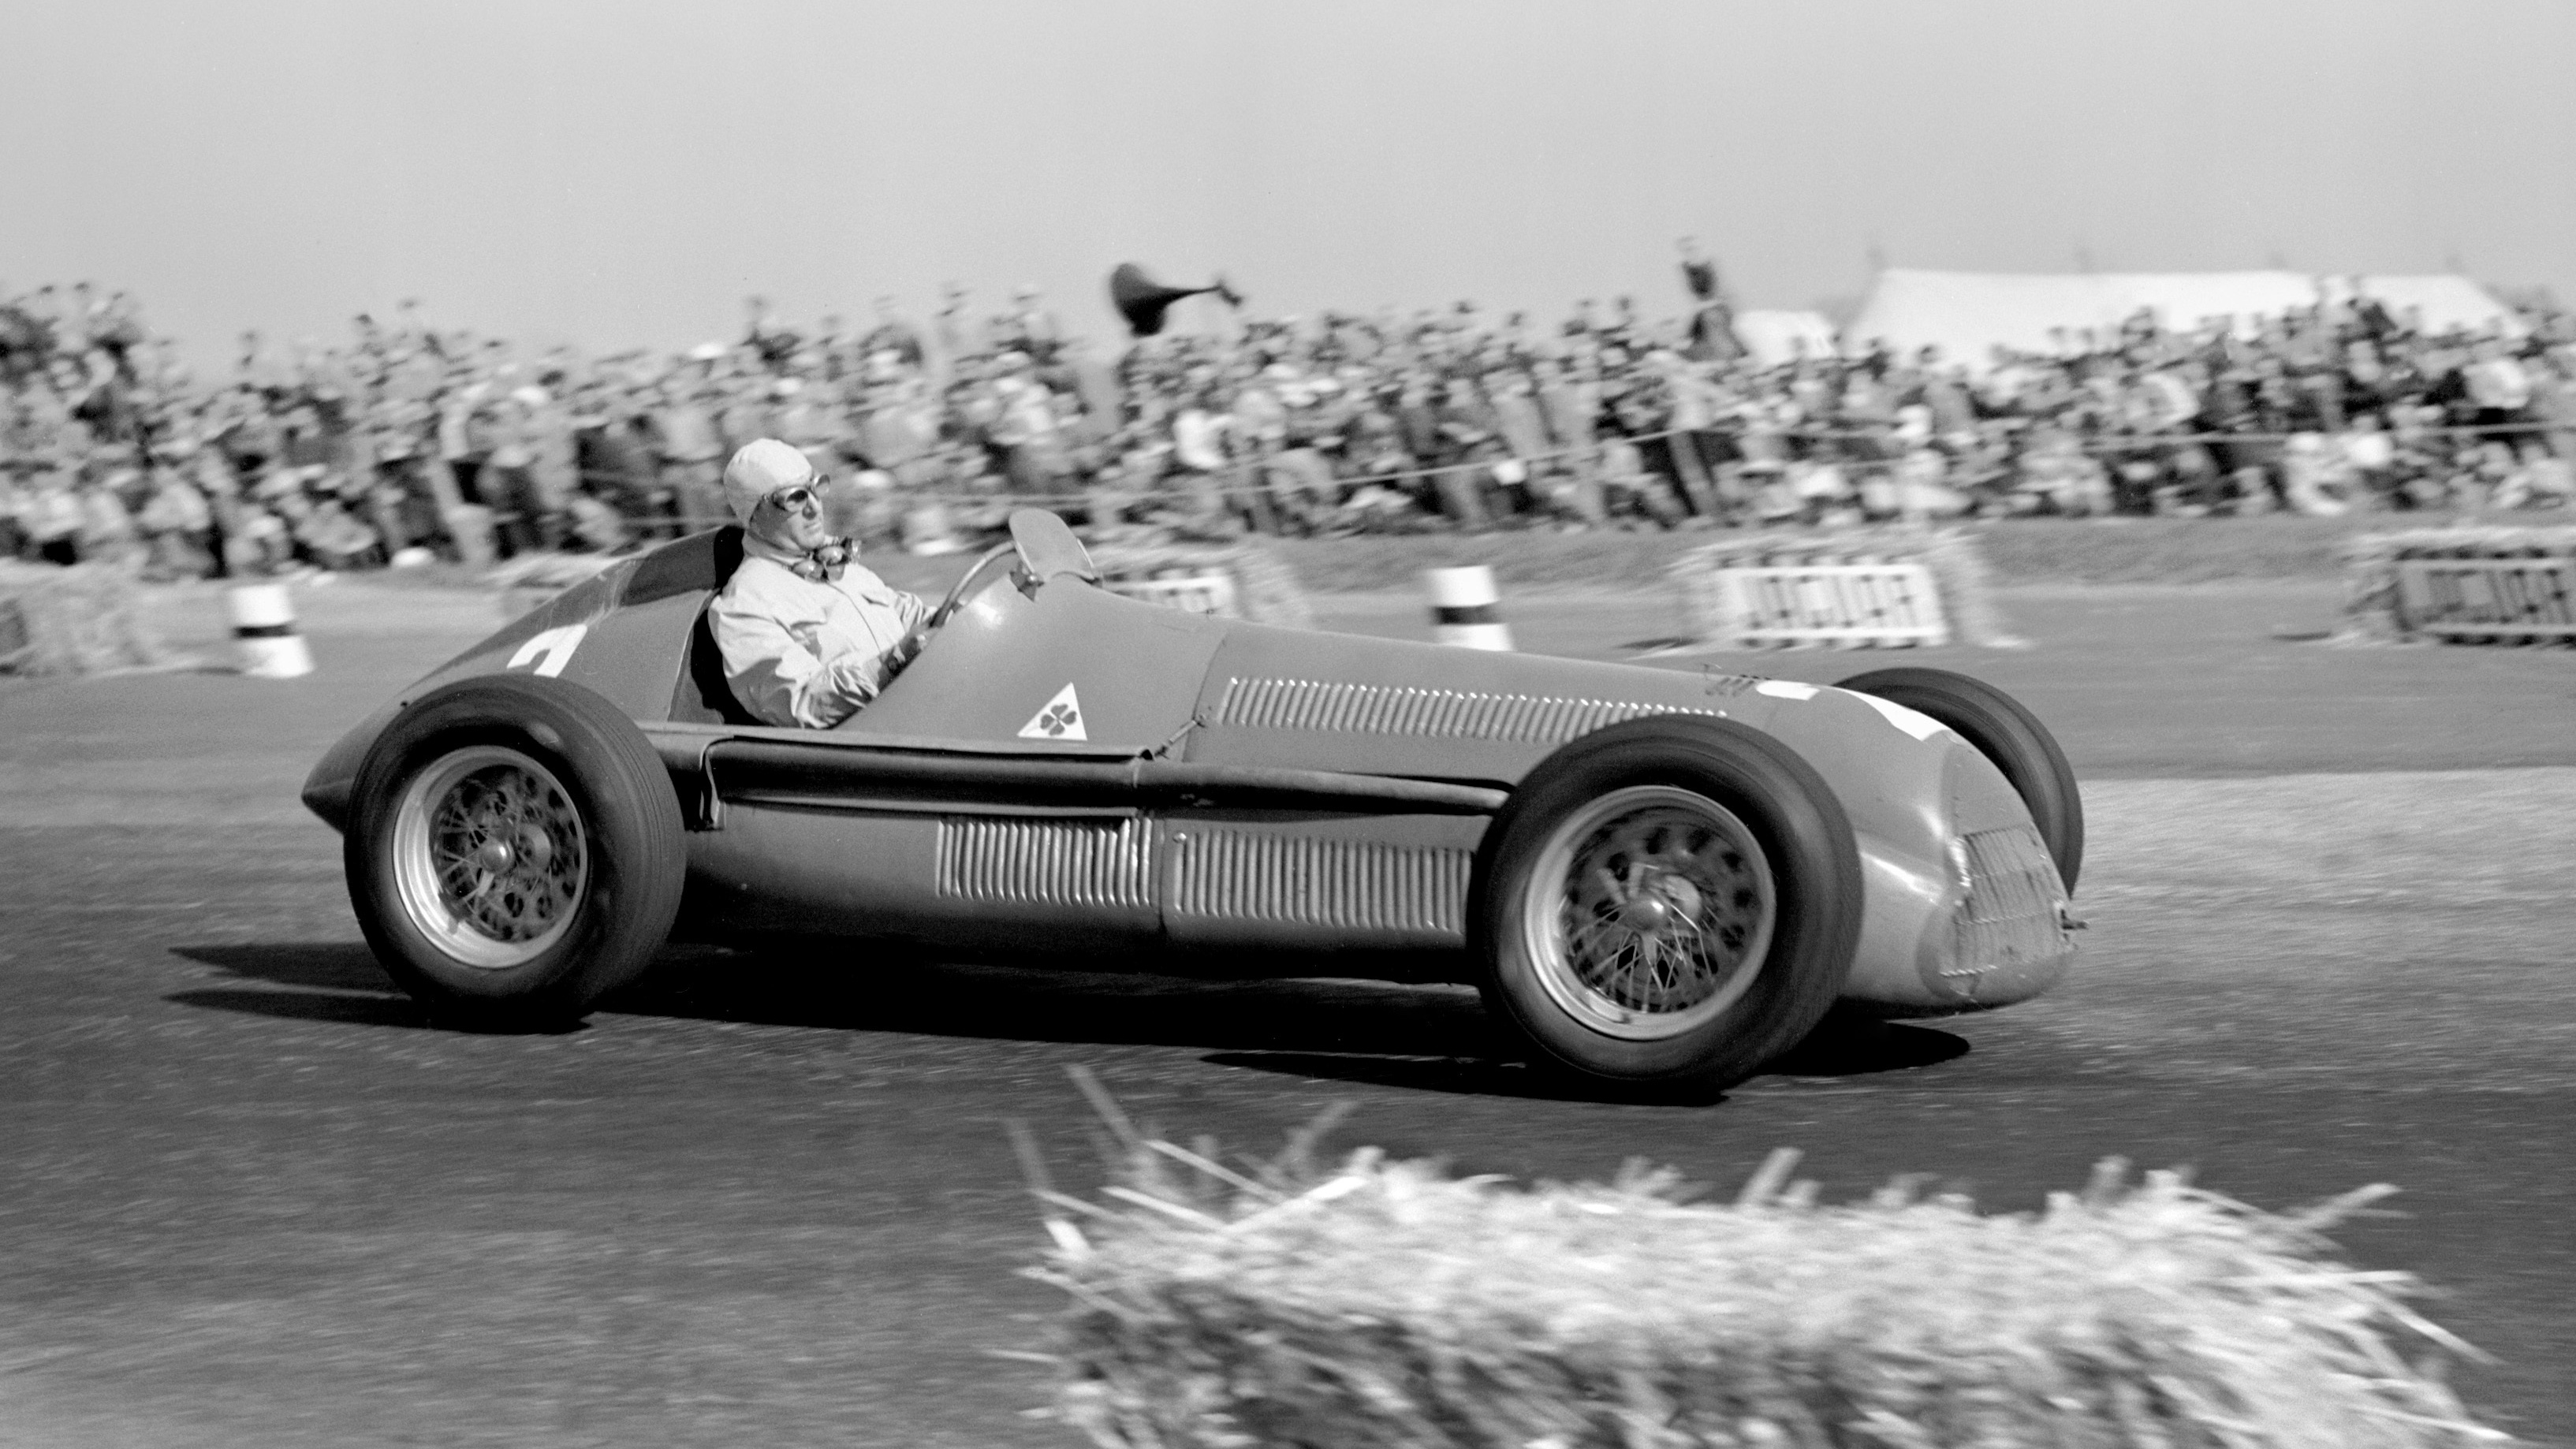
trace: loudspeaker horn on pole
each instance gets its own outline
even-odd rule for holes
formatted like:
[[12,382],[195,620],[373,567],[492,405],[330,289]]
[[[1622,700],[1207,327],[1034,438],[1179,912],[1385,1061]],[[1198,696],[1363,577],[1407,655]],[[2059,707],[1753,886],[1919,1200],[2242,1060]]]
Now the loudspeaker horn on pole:
[[1230,305],[1239,308],[1244,300],[1220,278],[1208,287],[1178,288],[1155,282],[1135,263],[1122,263],[1111,273],[1108,284],[1111,301],[1130,327],[1132,335],[1142,337],[1157,335],[1164,327],[1166,310],[1176,301],[1194,295],[1214,292]]

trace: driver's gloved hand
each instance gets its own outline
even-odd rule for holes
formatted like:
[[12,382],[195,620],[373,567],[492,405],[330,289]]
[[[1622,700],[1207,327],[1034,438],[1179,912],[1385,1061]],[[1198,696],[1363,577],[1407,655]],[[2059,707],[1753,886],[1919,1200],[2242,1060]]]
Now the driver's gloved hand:
[[828,691],[854,709],[871,702],[895,671],[893,656],[890,651],[883,663],[855,653],[835,661],[825,669]]

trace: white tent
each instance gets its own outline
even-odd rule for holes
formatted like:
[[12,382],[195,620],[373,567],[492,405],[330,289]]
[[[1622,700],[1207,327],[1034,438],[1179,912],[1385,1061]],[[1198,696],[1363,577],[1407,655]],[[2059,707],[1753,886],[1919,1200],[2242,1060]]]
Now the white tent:
[[1765,367],[1784,365],[1802,355],[1827,358],[1838,352],[1836,330],[1828,317],[1815,311],[1753,309],[1734,314],[1733,333],[1757,363]]
[[1881,273],[1860,310],[1843,334],[1856,350],[1882,340],[1900,353],[1937,345],[1945,361],[1984,367],[1996,345],[2038,354],[2063,350],[2053,331],[2111,334],[2142,308],[2151,309],[2165,327],[2193,328],[2208,316],[2233,315],[2244,320],[2318,302],[2317,283],[2305,274],[2283,271],[2182,274],[1990,274],[1891,269]]
[[1864,305],[1843,332],[1846,347],[1860,350],[1879,340],[1902,353],[1937,345],[1946,361],[1984,368],[1996,345],[2038,354],[2061,350],[2052,332],[2110,334],[2141,309],[2152,311],[2165,328],[2191,330],[2215,315],[2234,317],[2239,332],[2250,332],[2256,319],[2349,293],[2355,283],[2403,317],[2409,307],[2420,308],[2424,325],[2432,330],[2514,323],[2509,309],[2465,277],[2318,277],[2290,271],[2183,273],[1990,274],[1891,269],[1881,273]]
[[2529,329],[2518,315],[2478,284],[2466,278],[2447,274],[2375,275],[2322,278],[2328,297],[2343,299],[2357,292],[2380,301],[2397,319],[2431,333],[2459,330],[2478,332],[2500,326],[2507,336],[2522,337]]

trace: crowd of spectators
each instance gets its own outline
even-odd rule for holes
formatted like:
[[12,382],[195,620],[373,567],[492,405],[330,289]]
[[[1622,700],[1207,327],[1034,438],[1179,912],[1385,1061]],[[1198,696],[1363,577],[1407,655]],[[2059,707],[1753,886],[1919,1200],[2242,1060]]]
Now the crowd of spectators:
[[1651,321],[1626,297],[1545,323],[1464,303],[1436,312],[1248,320],[1108,345],[1068,332],[1033,289],[984,314],[953,286],[925,324],[881,298],[869,323],[790,326],[753,298],[742,340],[671,355],[543,352],[426,323],[410,303],[389,320],[361,316],[337,346],[246,337],[222,376],[192,374],[125,294],[48,287],[0,301],[0,557],[124,560],[157,577],[191,577],[615,547],[725,520],[718,479],[729,451],[754,436],[785,438],[834,475],[831,500],[842,531],[934,548],[1032,501],[1094,526],[1157,525],[1185,533],[1786,526],[1911,517],[2523,509],[2568,504],[2576,490],[2576,320],[2533,308],[2515,329],[2435,335],[2371,302],[2333,303],[2257,322],[2212,316],[2178,328],[2143,314],[2111,333],[2068,332],[2048,354],[1998,353],[1973,371],[1931,349],[1754,360],[1738,342],[1712,266],[1686,247],[1687,311]]

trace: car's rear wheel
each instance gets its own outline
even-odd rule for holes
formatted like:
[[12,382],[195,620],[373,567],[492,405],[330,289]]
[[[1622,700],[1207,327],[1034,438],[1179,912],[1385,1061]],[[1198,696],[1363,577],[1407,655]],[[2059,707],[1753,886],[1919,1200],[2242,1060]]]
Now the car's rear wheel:
[[2073,893],[2082,863],[2085,831],[2081,793],[2070,764],[2048,728],[2028,709],[2006,692],[1970,676],[1933,668],[1903,667],[1872,671],[1841,681],[1836,687],[1870,695],[1916,711],[1952,729],[1993,763],[2020,795],[2049,850],[2067,892]]
[[1863,900],[1857,848],[1845,811],[1810,765],[1772,737],[1730,721],[1663,715],[1612,726],[1571,743],[1530,772],[1496,818],[1479,853],[1468,939],[1488,1006],[1541,1064],[1623,1082],[1716,1088],[1744,1078],[1806,1035],[1840,992],[1857,945]]
[[444,1015],[491,1026],[539,1026],[577,1019],[598,998],[641,973],[668,934],[686,877],[683,827],[675,794],[655,753],[633,724],[597,694],[553,679],[504,674],[458,682],[432,692],[396,718],[371,750],[357,778],[343,856],[353,904],[371,947],[396,983]]

